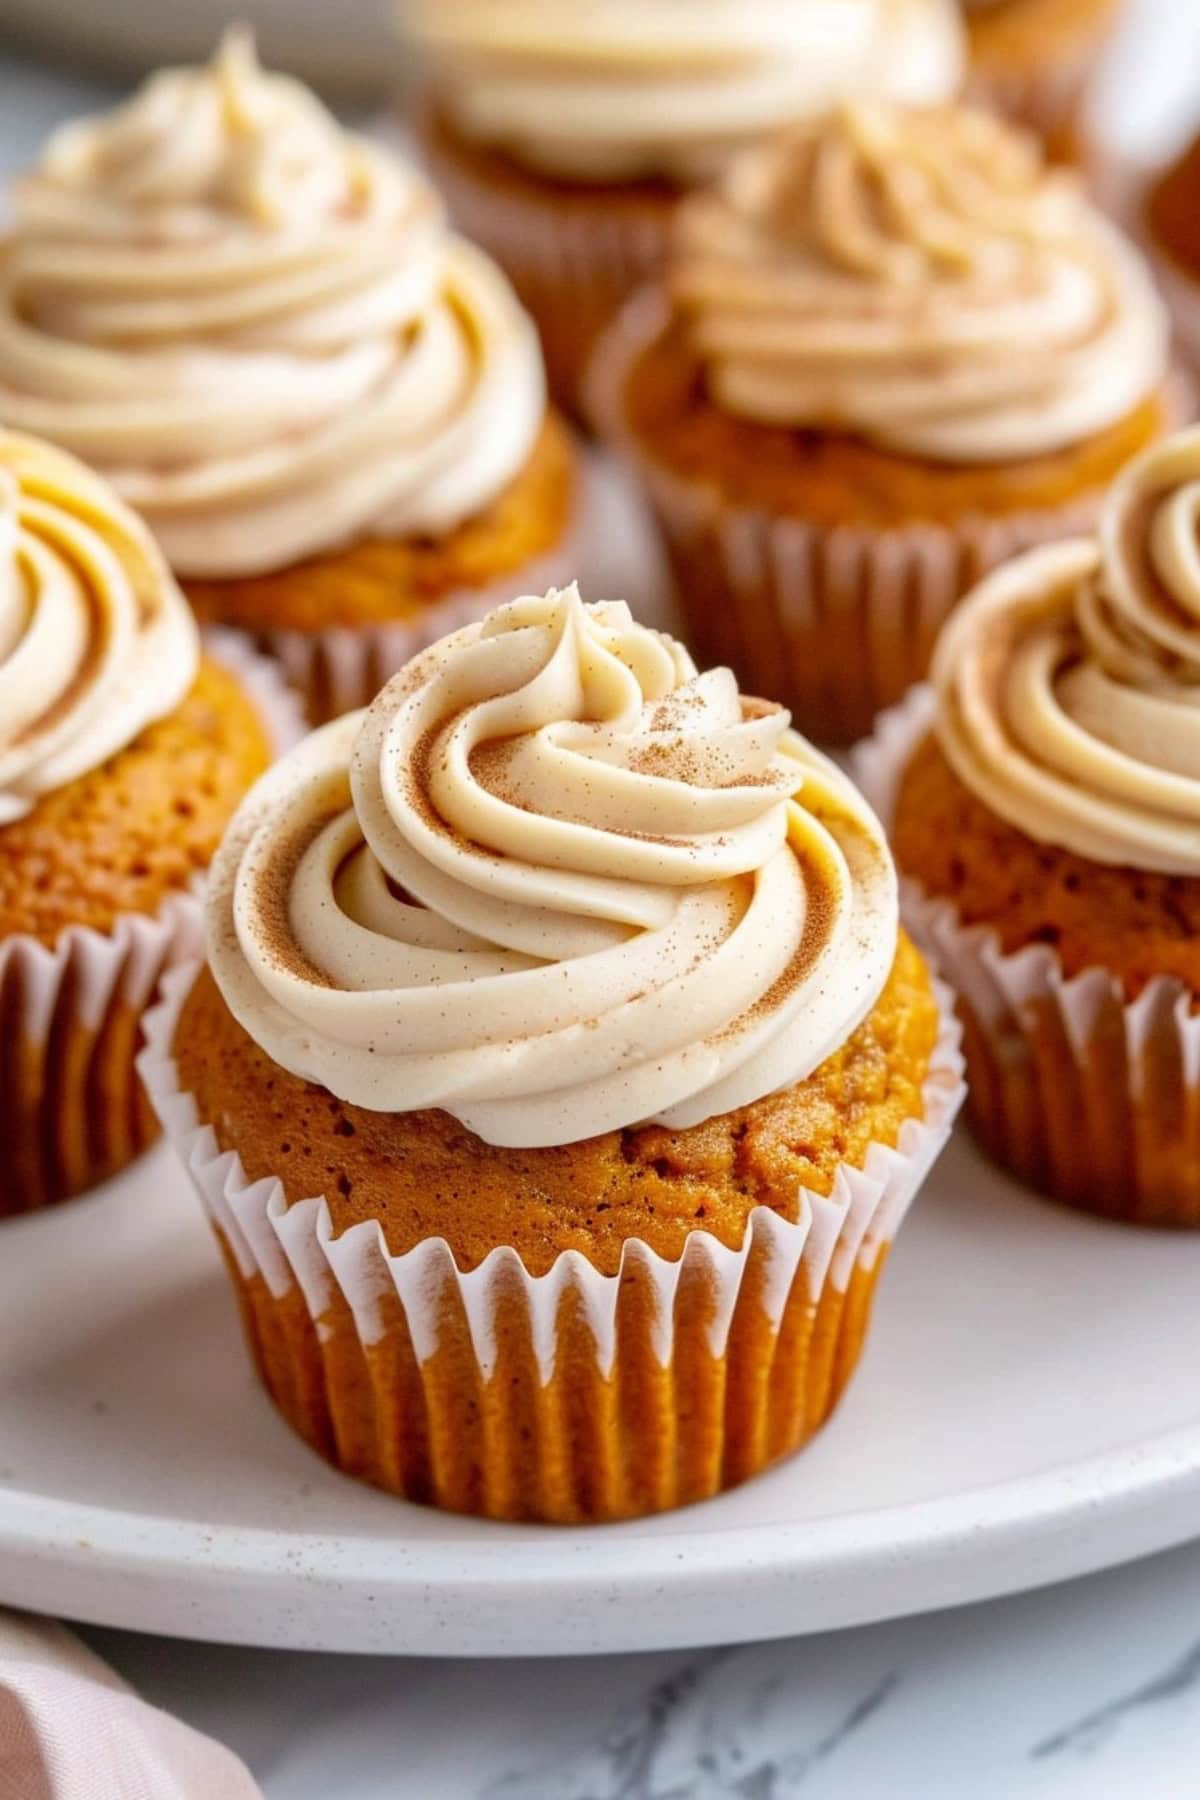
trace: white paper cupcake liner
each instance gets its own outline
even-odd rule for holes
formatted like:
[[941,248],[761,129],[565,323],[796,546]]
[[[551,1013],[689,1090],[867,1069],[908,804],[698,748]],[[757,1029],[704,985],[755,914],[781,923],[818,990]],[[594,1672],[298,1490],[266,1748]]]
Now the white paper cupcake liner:
[[239,685],[250,698],[266,729],[275,759],[282,756],[305,736],[308,729],[300,695],[276,660],[259,653],[241,632],[214,626],[203,634],[205,651],[237,678]]
[[[161,1001],[147,1018],[141,1073],[166,1133],[180,1155],[230,1261],[266,1385],[293,1424],[330,1459],[388,1487],[458,1509],[525,1518],[613,1517],[673,1505],[730,1484],[797,1446],[828,1415],[856,1361],[875,1274],[922,1181],[948,1136],[964,1093],[957,1023],[941,989],[942,1027],[924,1090],[925,1117],[905,1123],[896,1149],[872,1144],[861,1169],[842,1165],[829,1198],[802,1190],[796,1223],[759,1206],[737,1251],[697,1228],[677,1261],[668,1261],[638,1239],[626,1243],[617,1275],[603,1275],[579,1252],[563,1252],[546,1275],[531,1275],[514,1249],[498,1246],[476,1270],[461,1272],[445,1239],[430,1238],[403,1255],[389,1255],[379,1223],[363,1222],[335,1236],[327,1202],[319,1195],[289,1203],[278,1178],[248,1182],[237,1154],[222,1151],[190,1094],[181,1090],[172,1051],[176,1023],[196,971],[179,968],[164,981]],[[413,1410],[413,1387],[429,1429],[461,1408],[486,1420],[498,1398],[542,1419],[513,1494],[505,1442],[490,1445],[485,1428],[458,1480],[439,1471],[421,1446],[406,1467],[395,1463],[395,1415]],[[561,1413],[583,1389],[597,1392],[602,1407],[633,1384],[648,1398],[599,1450],[581,1424],[563,1437]],[[388,1387],[380,1374],[398,1341],[412,1364],[408,1396]],[[665,1433],[673,1446],[669,1466],[653,1474]],[[338,1430],[339,1394],[360,1397]],[[456,1348],[455,1374],[446,1380],[447,1336]],[[285,1352],[264,1341],[281,1333],[293,1341]]]
[[[681,477],[653,457],[625,422],[623,397],[629,371],[668,323],[663,294],[650,288],[634,299],[598,347],[589,377],[587,402],[600,430],[636,469],[653,507],[672,566],[689,639],[702,665],[730,664],[745,689],[790,705],[799,730],[828,744],[849,745],[869,730],[874,717],[926,675],[937,635],[955,605],[991,568],[1043,543],[1087,533],[1095,524],[1103,496],[1099,489],[1065,505],[998,516],[966,515],[945,525],[923,522],[890,527],[831,526],[730,503],[711,485]],[[1171,412],[1185,416],[1191,400],[1171,384]]]
[[[988,1152],[1032,1186],[1085,1210],[1138,1223],[1200,1227],[1200,1016],[1192,1011],[1196,996],[1179,981],[1160,975],[1131,1003],[1116,975],[1099,965],[1067,977],[1057,952],[1041,943],[1005,954],[993,929],[965,924],[950,901],[928,894],[916,879],[901,872],[902,912],[909,932],[959,995],[969,1087],[967,1115]],[[874,735],[854,752],[854,776],[889,831],[904,769],[934,722],[933,690],[922,686],[878,720]]]
[[540,593],[566,585],[586,572],[594,520],[594,477],[586,457],[581,452],[573,516],[561,541],[541,556],[489,583],[459,589],[424,607],[405,621],[362,627],[333,627],[317,631],[278,629],[251,632],[226,624],[205,631],[205,640],[220,644],[238,640],[244,651],[255,652],[277,664],[300,699],[309,724],[315,726],[370,703],[388,679],[418,653],[442,637],[480,619],[497,606],[525,593]]
[[576,206],[566,207],[555,194],[548,200],[478,179],[465,164],[444,148],[426,113],[419,123],[420,152],[445,197],[453,220],[464,235],[481,246],[504,268],[540,332],[552,394],[573,417],[587,417],[581,399],[590,354],[600,334],[627,299],[664,267],[669,240],[671,212],[590,204],[585,187]]
[[107,934],[76,926],[63,931],[52,949],[25,933],[8,937],[0,949],[0,1219],[48,1205],[98,1184],[133,1159],[157,1134],[134,1071],[140,1017],[153,996],[163,969],[174,961],[195,956],[201,943],[200,909],[194,895],[177,892],[152,916],[128,915]]
[[[153,997],[164,968],[201,952],[202,934],[199,898],[195,890],[170,894],[154,915],[124,915],[107,934],[80,926],[66,928],[51,948],[28,933],[11,934],[0,943],[0,1218],[38,1208],[87,1189],[122,1168],[158,1134],[135,1071],[142,1013]],[[297,740],[303,729],[299,706],[274,667],[236,641],[222,639],[211,646],[214,656],[236,675],[265,722],[277,754]]]

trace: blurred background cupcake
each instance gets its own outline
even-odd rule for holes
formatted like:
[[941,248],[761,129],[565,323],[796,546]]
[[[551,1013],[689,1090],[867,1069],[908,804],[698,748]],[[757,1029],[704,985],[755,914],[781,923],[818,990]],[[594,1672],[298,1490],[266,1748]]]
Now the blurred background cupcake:
[[163,969],[198,944],[198,908],[192,892],[241,797],[296,726],[280,688],[249,658],[223,663],[201,655],[194,621],[149,532],[96,475],[50,445],[6,431],[0,434],[0,1217],[32,1210],[87,1189],[121,1169],[155,1132],[135,1071],[141,1016]]
[[841,94],[875,91],[918,103],[942,100],[957,92],[963,72],[962,33],[955,0],[697,0],[614,0],[600,7],[541,0],[400,0],[400,26],[425,63],[425,93],[416,121],[422,148],[460,226],[505,267],[541,331],[553,392],[562,405],[573,408],[594,338],[623,300],[662,265],[671,218],[680,195],[720,174],[732,150],[826,109]]
[[568,430],[548,408],[537,334],[498,268],[446,230],[439,202],[423,177],[380,146],[345,131],[303,86],[260,71],[248,38],[232,32],[209,67],[161,72],[115,113],[60,129],[31,173],[16,185],[0,306],[0,417],[63,444],[104,472],[148,521],[202,620],[239,627],[281,659],[318,719],[363,702],[413,649],[493,603],[496,583],[539,586],[574,571],[583,494]]
[[1181,350],[1195,371],[1200,371],[1200,133],[1147,184],[1141,211],[1141,226],[1155,263],[1155,271],[1170,307]]
[[576,589],[518,600],[419,655],[369,709],[318,731],[258,786],[228,832],[206,912],[211,971],[179,974],[155,1019],[142,1069],[221,1238],[261,1377],[284,1415],[311,1445],[343,1469],[413,1499],[496,1517],[595,1521],[652,1512],[732,1487],[805,1442],[830,1413],[857,1364],[887,1246],[948,1131],[962,1094],[955,1038],[921,957],[898,928],[894,869],[878,823],[848,779],[789,730],[783,709],[741,697],[728,669],[699,675],[682,644],[636,624],[624,604],[583,605]]
[[858,763],[869,792],[891,824],[909,925],[959,992],[970,1083],[969,1114],[986,1148],[1031,1184],[1088,1211],[1150,1225],[1200,1225],[1200,433],[1195,429],[1146,451],[1114,484],[1098,537],[1042,548],[993,573],[953,617],[937,649],[932,684],[883,721]]
[[962,107],[912,109],[858,101],[735,161],[719,188],[681,206],[664,281],[628,306],[601,346],[593,369],[593,405],[606,433],[636,469],[662,526],[690,635],[704,660],[730,663],[748,686],[783,700],[811,735],[848,743],[926,670],[936,633],[955,603],[987,569],[1027,546],[1090,526],[1108,483],[1127,459],[1168,428],[1179,399],[1169,394],[1167,318],[1140,256],[1087,201],[1072,174],[1046,170],[1035,140],[987,114]]
[[1049,155],[1062,160],[1079,160],[1087,154],[1084,113],[1089,90],[1124,12],[1124,0],[963,0],[968,35],[971,96],[1001,111],[1039,134]]

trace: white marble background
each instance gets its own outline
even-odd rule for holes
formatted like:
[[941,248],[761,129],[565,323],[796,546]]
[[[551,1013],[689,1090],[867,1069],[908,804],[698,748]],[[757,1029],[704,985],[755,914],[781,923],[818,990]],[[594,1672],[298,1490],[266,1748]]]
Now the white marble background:
[[[539,1663],[347,1658],[190,1645],[95,1629],[87,1636],[145,1695],[228,1742],[247,1760],[271,1800],[792,1800],[1196,1800],[1200,1795],[1200,1548],[1199,1544],[1103,1576],[1011,1600],[846,1633],[736,1649]],[[1113,145],[1124,154],[1162,154],[1200,109],[1200,0],[1135,0],[1126,40],[1110,66],[1101,103]],[[0,55],[0,176],[25,162],[49,124],[105,97],[96,83]]]
[[1100,1577],[1014,1599],[843,1633],[734,1649],[537,1662],[368,1659],[195,1646],[93,1630],[88,1639],[150,1698],[224,1739],[247,1760],[271,1800],[794,1800],[1134,1800],[1194,1800],[1200,1793],[1200,1544]]

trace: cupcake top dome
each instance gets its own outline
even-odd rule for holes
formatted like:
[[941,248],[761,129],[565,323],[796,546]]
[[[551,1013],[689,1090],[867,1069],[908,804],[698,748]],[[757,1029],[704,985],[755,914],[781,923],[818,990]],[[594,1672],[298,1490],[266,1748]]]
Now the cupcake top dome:
[[368,709],[323,728],[267,775],[244,803],[213,866],[208,917],[210,964],[231,1012],[276,1063],[357,1105],[384,1111],[446,1110],[491,1144],[526,1147],[568,1143],[652,1119],[682,1129],[803,1079],[848,1038],[879,998],[897,949],[895,873],[878,823],[847,778],[790,730],[783,709],[742,698],[728,669],[699,674],[682,644],[637,624],[624,604],[585,605],[574,588],[517,600],[416,656]]
[[402,19],[429,57],[436,97],[465,136],[502,147],[526,165],[549,174],[597,183],[664,176],[688,182],[713,176],[735,148],[825,108],[849,91],[878,91],[913,102],[942,101],[957,90],[963,71],[962,35],[954,0],[610,0],[604,7],[545,0],[400,0]]
[[961,106],[909,110],[882,102],[856,102],[736,161],[719,190],[691,198],[681,211],[669,280],[717,405],[763,424],[844,430],[901,453],[952,463],[999,462],[1053,453],[1117,422],[1154,394],[1167,372],[1166,316],[1138,255],[1089,203],[1069,173],[1047,169],[1033,140],[987,114]]
[[198,640],[192,616],[149,532],[102,480],[72,457],[40,441],[0,430],[0,826],[26,815],[40,797],[85,774],[127,745],[149,724],[173,711],[192,687],[199,664]]
[[933,673],[937,699],[936,732],[944,753],[962,782],[992,811],[1027,835],[1098,862],[1181,876],[1200,877],[1200,429],[1164,441],[1134,460],[1110,491],[1097,540],[1058,544],[1032,553],[991,575],[952,617],[938,645]]
[[209,67],[161,71],[114,114],[66,126],[51,139],[38,167],[14,188],[12,232],[0,249],[0,417],[85,457],[145,516],[178,572],[215,578],[261,573],[365,535],[447,531],[490,502],[527,460],[546,407],[537,337],[504,279],[485,257],[448,234],[438,200],[424,179],[379,146],[347,133],[302,85],[261,71],[247,37],[231,32]]

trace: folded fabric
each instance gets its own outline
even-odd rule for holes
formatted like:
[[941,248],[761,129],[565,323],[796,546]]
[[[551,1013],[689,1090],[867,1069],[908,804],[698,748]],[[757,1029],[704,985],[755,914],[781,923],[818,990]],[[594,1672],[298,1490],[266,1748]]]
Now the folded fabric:
[[138,1697],[112,1670],[63,1627],[23,1615],[0,1612],[0,1800],[262,1800],[260,1791],[241,1762],[226,1749]]

